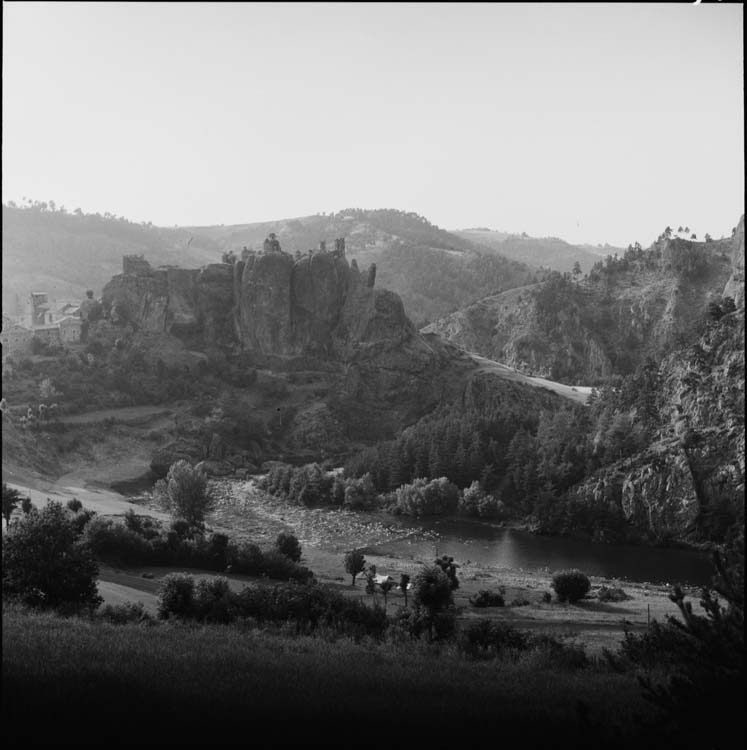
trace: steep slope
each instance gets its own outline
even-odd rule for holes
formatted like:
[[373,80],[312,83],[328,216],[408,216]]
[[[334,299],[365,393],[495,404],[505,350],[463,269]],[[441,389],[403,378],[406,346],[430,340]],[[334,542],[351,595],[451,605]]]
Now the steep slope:
[[721,299],[725,289],[732,289],[738,285],[734,280],[743,270],[743,235],[737,232],[731,240],[702,243],[680,239],[660,240],[647,251],[630,247],[619,260],[609,257],[603,262],[598,262],[584,279],[576,282],[568,275],[555,274],[541,284],[519,288],[486,298],[423,329],[439,334],[456,345],[513,367],[565,382],[599,382],[613,374],[629,373],[648,356],[658,357],[678,340],[686,337],[703,314],[709,301]]
[[608,246],[603,250],[595,252],[586,247],[571,244],[555,237],[536,238],[525,234],[510,234],[481,229],[467,229],[453,232],[456,236],[478,243],[503,256],[536,267],[543,267],[563,272],[572,272],[575,263],[579,263],[582,272],[588,272],[599,259],[600,254],[615,254],[619,249]]
[[637,533],[652,539],[685,541],[720,540],[730,526],[744,517],[745,428],[744,423],[744,308],[711,324],[703,336],[689,348],[672,353],[663,360],[658,369],[660,387],[654,397],[658,426],[651,443],[643,451],[605,467],[572,490],[571,497],[582,506],[612,506]]

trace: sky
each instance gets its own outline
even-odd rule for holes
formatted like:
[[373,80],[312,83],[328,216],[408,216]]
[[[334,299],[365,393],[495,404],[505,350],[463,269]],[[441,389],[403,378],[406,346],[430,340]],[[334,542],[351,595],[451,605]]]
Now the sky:
[[744,209],[744,110],[742,4],[256,3],[7,3],[3,3],[3,202],[26,197],[164,226],[250,223],[354,208],[393,208],[417,212],[444,229],[484,227],[595,244],[651,243],[667,224],[727,237]]

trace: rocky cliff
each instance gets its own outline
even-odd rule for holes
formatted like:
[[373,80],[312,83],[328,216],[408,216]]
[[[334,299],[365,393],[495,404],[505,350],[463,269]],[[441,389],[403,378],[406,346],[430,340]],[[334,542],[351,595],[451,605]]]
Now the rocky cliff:
[[745,274],[744,274],[745,262],[744,214],[742,215],[737,226],[736,226],[732,240],[732,273],[724,290],[724,296],[731,296],[735,301],[738,307],[744,307],[745,289]]
[[612,374],[627,374],[648,356],[658,358],[679,337],[688,336],[704,313],[708,303],[725,295],[744,301],[744,232],[742,219],[732,239],[703,243],[677,238],[658,241],[648,251],[630,248],[622,258],[609,258],[579,280],[557,274],[544,282],[483,299],[424,328],[461,347],[519,369],[565,382],[597,383]]
[[275,372],[320,369],[315,363],[328,363],[326,405],[351,439],[387,438],[443,401],[460,395],[466,377],[477,368],[474,362],[452,345],[420,335],[405,314],[401,300],[395,293],[375,287],[376,267],[360,272],[355,260],[349,263],[341,244],[332,252],[323,251],[293,256],[277,248],[247,253],[233,264],[214,264],[199,270],[152,268],[141,259],[125,259],[124,271],[104,287],[102,300],[113,322],[127,322],[140,331],[170,335],[183,341],[190,349],[207,350],[221,344],[226,351],[243,351]]
[[113,278],[104,288],[102,298],[113,319],[126,321],[145,331],[171,334],[200,349],[215,344],[237,344],[244,349],[262,354],[286,356],[309,355],[348,360],[362,350],[398,346],[418,335],[405,314],[401,300],[396,294],[375,288],[375,265],[361,273],[355,261],[348,263],[344,251],[320,252],[295,257],[280,250],[248,252],[234,264],[213,264],[199,270],[172,268],[153,268],[141,258],[125,258],[123,273]]
[[656,400],[660,427],[652,443],[640,453],[603,469],[574,489],[575,498],[583,503],[596,505],[607,504],[620,510],[634,534],[655,540],[695,541],[721,538],[729,525],[739,519],[744,510],[745,433],[744,422],[744,312],[739,310],[713,324],[700,340],[686,350],[671,354],[660,365],[661,388]]

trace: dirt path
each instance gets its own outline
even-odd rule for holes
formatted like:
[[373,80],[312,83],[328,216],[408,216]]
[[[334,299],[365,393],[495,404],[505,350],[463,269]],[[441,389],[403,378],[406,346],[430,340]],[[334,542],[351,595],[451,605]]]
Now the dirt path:
[[89,424],[113,419],[119,422],[129,422],[145,420],[158,416],[169,416],[173,414],[173,410],[162,406],[151,406],[145,405],[101,410],[59,417],[59,422],[67,424]]
[[488,372],[504,379],[550,390],[564,397],[579,403],[585,404],[588,400],[592,388],[587,386],[571,386],[555,382],[544,378],[527,375],[507,366],[474,353],[467,352],[479,366],[477,372]]

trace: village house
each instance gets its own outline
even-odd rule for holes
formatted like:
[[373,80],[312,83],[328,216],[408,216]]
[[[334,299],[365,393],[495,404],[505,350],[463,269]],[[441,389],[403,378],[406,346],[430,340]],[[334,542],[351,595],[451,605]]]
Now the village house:
[[57,325],[59,329],[59,336],[60,340],[63,344],[70,343],[77,343],[81,341],[82,321],[80,317],[70,315],[57,320]]
[[27,354],[29,350],[29,346],[34,334],[31,330],[19,325],[6,316],[2,317],[2,330],[0,333],[0,343],[2,346],[2,362],[4,363],[9,357],[14,358]]

